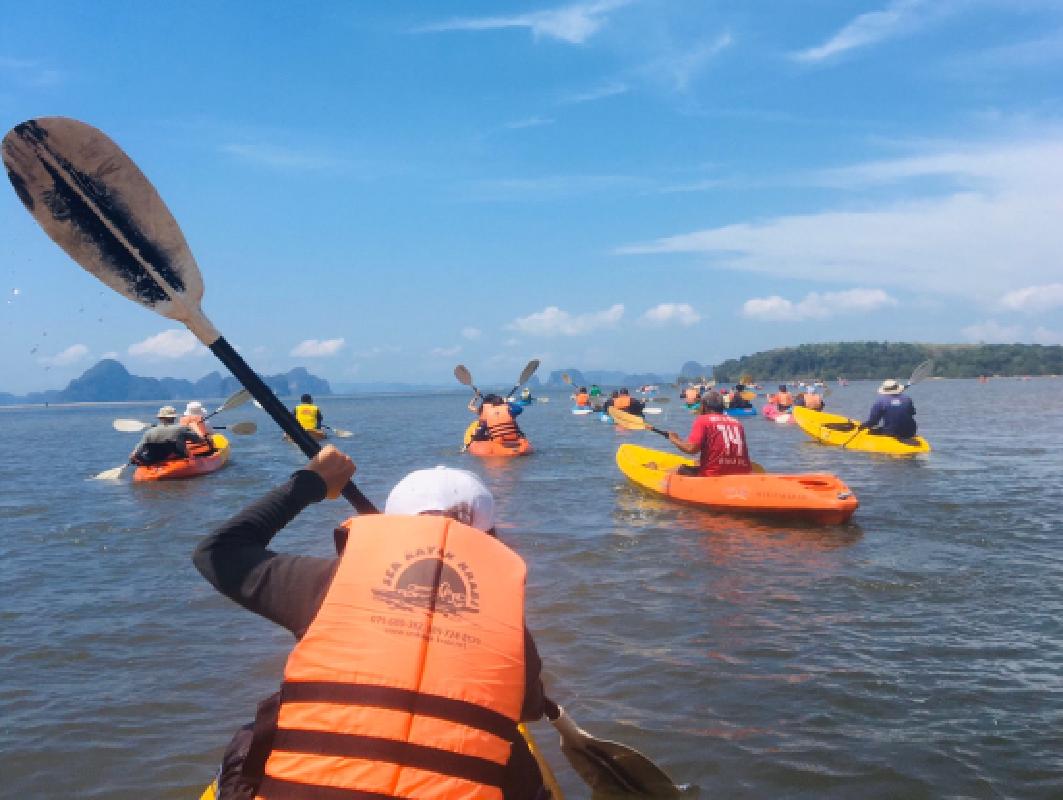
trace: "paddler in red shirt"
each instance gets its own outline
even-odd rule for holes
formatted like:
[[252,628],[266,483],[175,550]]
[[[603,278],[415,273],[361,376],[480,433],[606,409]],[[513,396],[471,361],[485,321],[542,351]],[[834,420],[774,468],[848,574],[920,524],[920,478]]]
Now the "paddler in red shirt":
[[669,432],[668,439],[683,453],[700,455],[700,463],[698,467],[684,465],[679,467],[679,475],[708,477],[733,474],[744,474],[752,471],[744,429],[740,421],[723,413],[724,407],[722,396],[717,391],[709,391],[702,397],[700,413],[694,420],[688,437],[685,441],[674,432]]

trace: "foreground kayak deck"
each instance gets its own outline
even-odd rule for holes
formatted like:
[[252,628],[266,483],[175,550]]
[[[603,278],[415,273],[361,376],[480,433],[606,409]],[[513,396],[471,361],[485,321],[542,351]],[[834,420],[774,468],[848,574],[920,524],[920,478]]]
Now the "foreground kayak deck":
[[843,446],[847,449],[892,455],[911,455],[930,452],[931,448],[926,440],[918,436],[905,439],[899,439],[892,436],[872,433],[866,430],[856,433],[859,422],[840,416],[796,406],[792,409],[794,419],[804,432],[821,443],[834,446]]
[[[211,438],[216,451],[209,455],[192,455],[184,459],[175,459],[149,466],[137,466],[133,476],[134,482],[143,482],[194,477],[214,472],[222,468],[228,461],[230,446],[227,438],[221,434],[213,434]],[[205,444],[199,447],[205,448]]]
[[616,462],[622,473],[632,481],[656,493],[675,499],[727,512],[797,518],[823,525],[843,524],[849,520],[858,507],[858,501],[847,485],[835,476],[828,474],[806,474],[790,475],[759,473],[713,477],[685,477],[674,472],[681,465],[696,465],[695,461],[677,455],[625,443],[616,452]]

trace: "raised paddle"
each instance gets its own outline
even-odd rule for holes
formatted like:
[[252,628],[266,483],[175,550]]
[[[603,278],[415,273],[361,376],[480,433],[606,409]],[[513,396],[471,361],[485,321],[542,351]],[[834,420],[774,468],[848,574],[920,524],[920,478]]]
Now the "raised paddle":
[[[178,225],[155,188],[134,163],[111,139],[94,127],[69,118],[51,117],[25,121],[9,131],[2,141],[3,159],[9,178],[19,198],[49,236],[81,266],[117,292],[163,316],[183,324],[212,351],[309,458],[322,449],[207,318],[200,307],[204,289],[201,273]],[[362,513],[376,512],[375,506],[349,481],[341,493]]]
[[[228,398],[214,411],[204,416],[204,420],[209,419],[222,412],[230,410],[244,404],[251,399],[250,393],[245,389],[241,389]],[[154,423],[144,423],[136,420],[124,419],[116,419],[111,425],[120,432],[138,432],[150,427]]]
[[[908,381],[903,388],[906,389],[924,380],[932,374],[934,363],[934,359],[928,359],[919,364],[913,371]],[[856,423],[856,430],[851,437],[841,444],[841,448],[844,449],[865,429],[861,425]]]
[[457,380],[464,385],[471,387],[476,395],[480,395],[480,391],[473,383],[471,373],[465,365],[459,364],[454,369],[454,374]]
[[516,384],[510,391],[502,396],[507,398],[511,396],[518,388],[529,380],[538,368],[540,364],[540,359],[532,359],[527,364],[521,373]]

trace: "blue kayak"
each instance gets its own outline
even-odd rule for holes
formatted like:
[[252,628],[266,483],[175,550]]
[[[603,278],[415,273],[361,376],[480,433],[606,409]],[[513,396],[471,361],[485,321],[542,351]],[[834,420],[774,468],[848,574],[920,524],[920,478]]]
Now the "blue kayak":
[[593,413],[593,409],[589,407],[582,407],[576,406],[571,408],[571,413],[575,415],[585,415]]
[[725,408],[724,413],[731,416],[753,416],[757,415],[756,409],[752,407],[747,408]]

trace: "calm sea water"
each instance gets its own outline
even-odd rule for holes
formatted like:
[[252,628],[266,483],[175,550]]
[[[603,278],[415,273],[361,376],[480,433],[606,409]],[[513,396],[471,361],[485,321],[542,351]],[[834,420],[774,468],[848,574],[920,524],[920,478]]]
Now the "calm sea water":
[[[622,433],[591,418],[571,416],[564,396],[528,409],[520,419],[539,451],[532,457],[491,464],[458,453],[466,395],[324,399],[327,420],[356,432],[341,444],[357,460],[359,486],[381,505],[391,484],[411,469],[439,464],[462,465],[482,474],[498,498],[504,537],[529,563],[528,617],[545,661],[548,690],[587,730],[646,751],[680,781],[699,785],[702,798],[1063,798],[1063,379],[929,382],[913,388],[921,429],[936,449],[928,458],[897,460],[818,446],[796,428],[753,419],[746,424],[754,457],[773,471],[833,471],[849,484],[862,503],[851,524],[836,529],[767,524],[672,504],[627,483],[612,460],[620,441],[668,446],[652,433]],[[253,406],[227,416],[259,422],[260,434],[235,440],[231,466],[210,478],[148,485],[87,480],[93,473],[122,462],[136,439],[109,428],[115,416],[150,419],[154,405],[0,409],[0,798],[192,799],[209,779],[233,730],[278,683],[291,637],[216,595],[189,563],[193,544],[213,526],[298,468],[303,459]],[[274,541],[278,550],[330,554],[332,526],[349,512],[339,500],[312,507]],[[533,726],[571,799],[588,795],[561,757],[549,725]],[[860,417],[874,397],[874,383],[833,389],[830,409]],[[674,403],[660,423],[685,432],[691,417]]]

